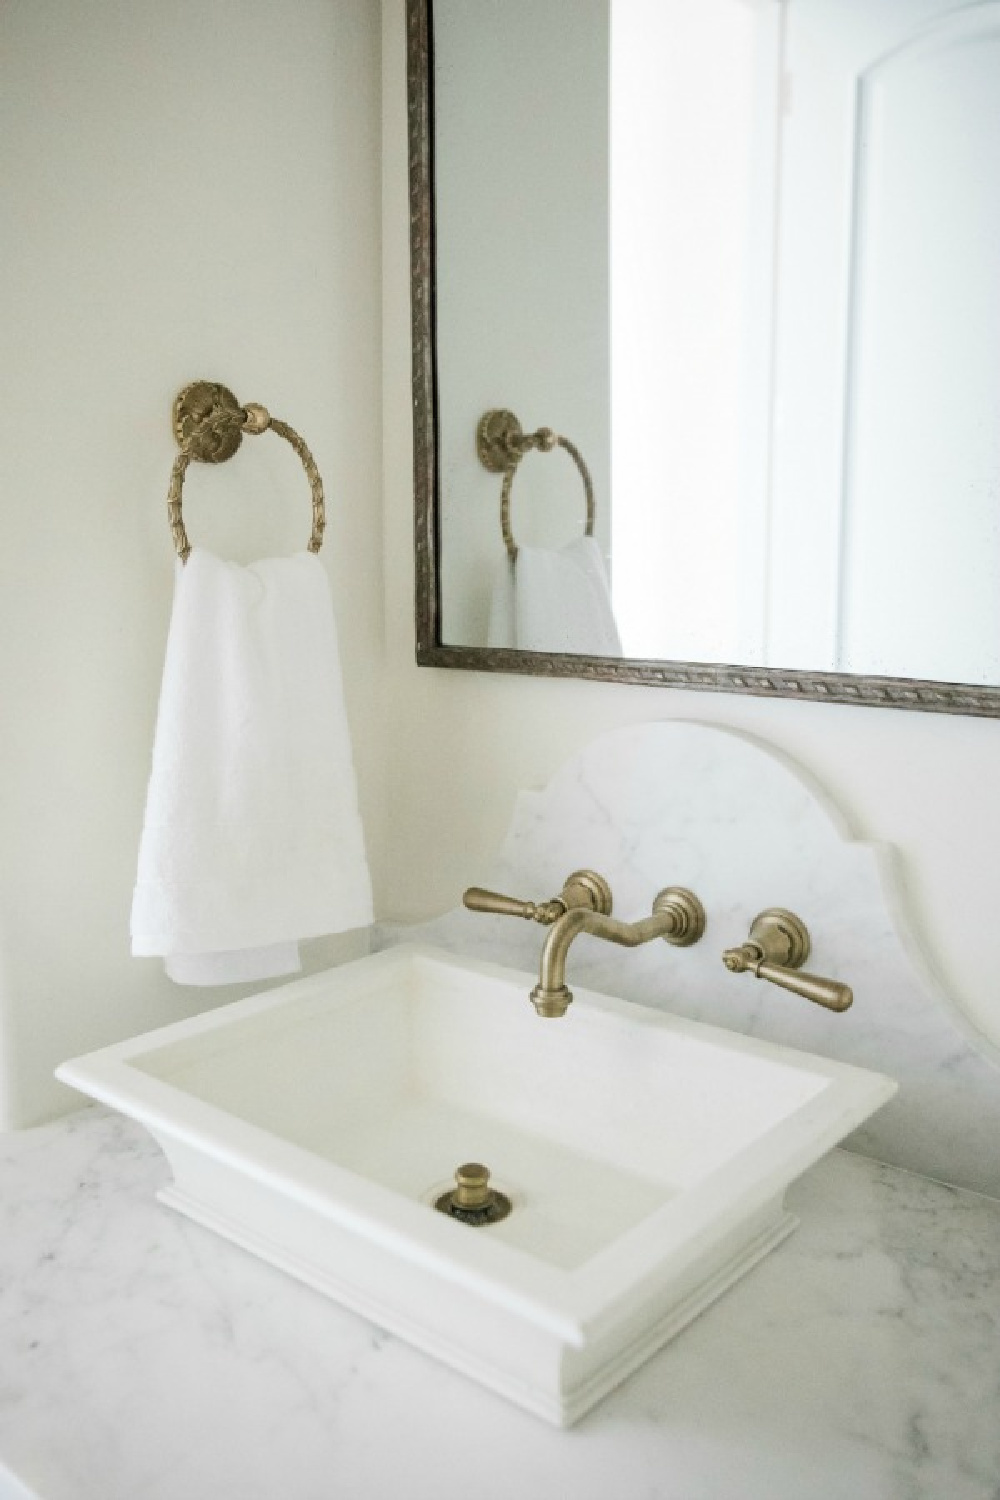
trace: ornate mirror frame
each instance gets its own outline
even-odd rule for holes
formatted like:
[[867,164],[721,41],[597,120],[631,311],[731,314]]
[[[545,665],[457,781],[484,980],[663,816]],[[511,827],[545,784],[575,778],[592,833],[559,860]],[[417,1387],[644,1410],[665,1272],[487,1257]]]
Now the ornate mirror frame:
[[416,654],[417,665],[635,684],[992,717],[1000,717],[1000,687],[923,680],[665,660],[625,659],[449,645],[441,643],[440,505],[437,434],[437,378],[435,336],[435,271],[432,0],[406,0],[415,520]]

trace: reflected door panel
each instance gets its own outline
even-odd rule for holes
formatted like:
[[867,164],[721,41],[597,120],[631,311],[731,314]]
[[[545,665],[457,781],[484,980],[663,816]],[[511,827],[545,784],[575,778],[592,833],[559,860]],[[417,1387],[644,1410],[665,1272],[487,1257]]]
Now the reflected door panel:
[[979,683],[1000,682],[1000,540],[996,518],[1000,460],[1000,4],[955,7],[930,0],[791,0],[786,47],[790,89],[782,131],[782,186],[771,510],[768,661],[780,666]]
[[[858,122],[861,149],[856,212],[851,329],[851,374],[847,416],[839,669],[982,682],[1000,681],[1000,64],[1000,6],[981,12],[960,12],[881,62],[862,80]],[[905,590],[890,586],[899,575],[908,580]]]

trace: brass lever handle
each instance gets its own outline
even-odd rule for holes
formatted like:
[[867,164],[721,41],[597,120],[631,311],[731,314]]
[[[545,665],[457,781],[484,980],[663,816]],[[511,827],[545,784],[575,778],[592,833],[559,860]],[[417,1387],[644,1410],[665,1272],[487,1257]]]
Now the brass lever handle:
[[723,952],[723,963],[732,973],[751,972],[758,978],[763,979],[835,1012],[845,1011],[853,1003],[853,991],[847,984],[801,971],[800,967],[810,952],[809,932],[799,918],[785,909],[771,908],[759,914],[752,923],[748,942]]
[[471,911],[519,917],[528,920],[534,920],[550,926],[566,908],[560,901],[554,900],[540,904],[522,900],[478,887],[471,887],[463,893],[463,904]]
[[579,870],[567,877],[560,895],[542,903],[535,903],[477,887],[471,887],[463,893],[463,904],[471,911],[513,916],[551,925],[569,909],[577,907],[587,908],[608,916],[612,909],[612,894],[609,886],[602,876],[591,870]]

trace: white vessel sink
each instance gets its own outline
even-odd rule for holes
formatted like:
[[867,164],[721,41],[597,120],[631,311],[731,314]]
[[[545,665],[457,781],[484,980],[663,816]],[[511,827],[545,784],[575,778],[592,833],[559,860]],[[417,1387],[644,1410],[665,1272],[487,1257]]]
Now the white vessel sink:
[[[534,976],[425,949],[399,947],[66,1062],[59,1078],[147,1126],[174,1169],[162,1200],[542,1416],[562,1424],[573,1422],[790,1232],[796,1223],[781,1206],[786,1186],[893,1094],[896,1085],[883,1076],[580,990],[565,1020],[540,1020],[527,1000]],[[435,1211],[433,1202],[467,1161],[483,1161],[514,1206],[508,1219],[474,1228]]]

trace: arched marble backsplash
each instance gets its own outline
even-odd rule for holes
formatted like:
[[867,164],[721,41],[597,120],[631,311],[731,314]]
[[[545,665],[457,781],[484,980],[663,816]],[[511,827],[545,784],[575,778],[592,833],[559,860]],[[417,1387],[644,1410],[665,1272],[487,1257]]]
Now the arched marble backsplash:
[[[788,760],[743,735],[698,723],[671,721],[636,726],[602,735],[560,769],[543,791],[520,793],[503,846],[493,866],[476,872],[474,881],[524,898],[541,900],[557,892],[570,870],[589,865],[608,877],[615,896],[615,914],[627,921],[648,914],[653,895],[668,883],[692,887],[705,904],[709,926],[700,944],[682,951],[660,942],[629,951],[584,935],[569,954],[568,982],[886,1072],[900,1083],[898,1095],[846,1143],[858,1152],[966,1187],[1000,1197],[1000,1052],[949,1003],[907,924],[893,875],[892,850],[851,839],[846,818]],[[767,906],[788,906],[806,922],[814,942],[807,969],[851,983],[856,994],[853,1008],[838,1016],[750,976],[729,974],[721,963],[722,950],[745,940],[753,915]],[[418,940],[536,972],[545,931],[535,923],[469,913],[459,905],[441,917],[415,927],[379,929],[376,944]]]

